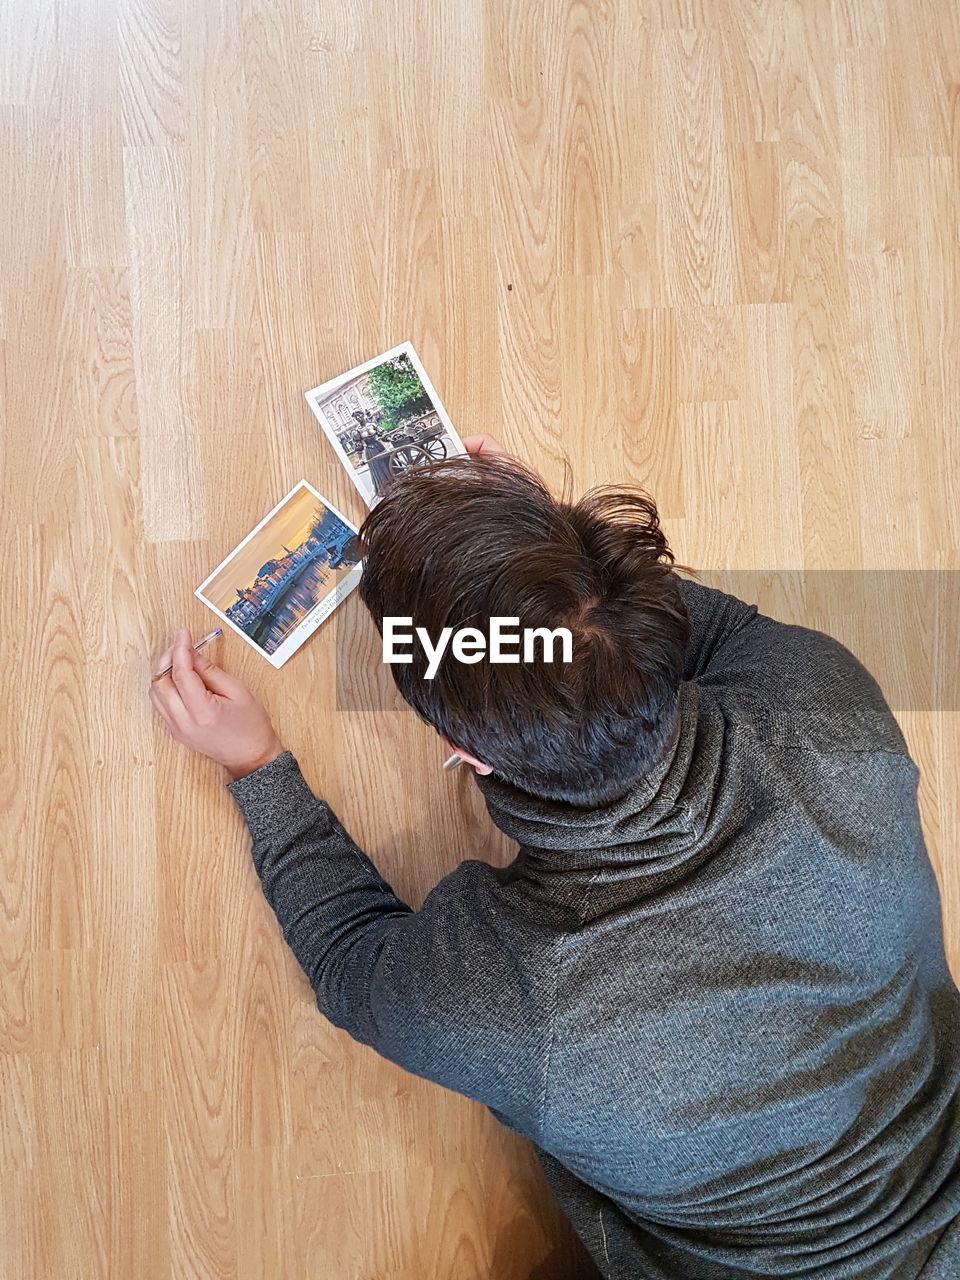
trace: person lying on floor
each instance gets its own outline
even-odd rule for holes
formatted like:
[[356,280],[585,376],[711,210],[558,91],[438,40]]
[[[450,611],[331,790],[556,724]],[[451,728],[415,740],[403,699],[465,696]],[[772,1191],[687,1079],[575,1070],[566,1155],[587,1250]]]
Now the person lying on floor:
[[652,500],[636,490],[596,489],[577,502],[557,501],[537,476],[484,437],[470,439],[467,456],[406,473],[363,523],[361,596],[375,621],[404,616],[433,636],[449,625],[484,628],[493,616],[572,633],[572,661],[465,664],[448,653],[431,681],[422,649],[392,671],[402,696],[471,767],[493,823],[519,846],[514,861],[502,869],[468,856],[413,910],[398,898],[323,800],[315,796],[250,690],[194,650],[185,630],[158,663],[174,667],[150,695],[175,739],[220,763],[252,837],[252,856],[267,899],[328,1020],[404,1069],[484,1104],[501,1123],[532,1142],[553,1191],[603,1276],[616,1280],[730,1280],[778,1276],[885,1280],[960,1276],[960,999],[945,960],[939,891],[923,839],[917,803],[918,770],[876,681],[841,643],[812,629],[779,623],[738,599],[684,578],[676,568]]

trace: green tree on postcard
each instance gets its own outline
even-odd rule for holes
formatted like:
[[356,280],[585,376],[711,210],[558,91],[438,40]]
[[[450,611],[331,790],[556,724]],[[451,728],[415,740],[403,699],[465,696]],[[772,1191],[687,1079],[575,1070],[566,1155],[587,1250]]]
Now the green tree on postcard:
[[381,425],[383,430],[392,430],[406,420],[429,410],[433,406],[408,356],[402,354],[373,368],[367,375],[366,383],[368,392],[376,399],[384,415]]

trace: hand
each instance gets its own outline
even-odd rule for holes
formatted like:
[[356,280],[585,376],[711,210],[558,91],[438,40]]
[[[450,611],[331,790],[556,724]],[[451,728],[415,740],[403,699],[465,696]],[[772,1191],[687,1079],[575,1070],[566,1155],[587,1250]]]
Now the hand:
[[172,673],[150,686],[151,702],[166,724],[174,740],[222,764],[235,781],[279,756],[284,749],[272,726],[267,712],[247,687],[194,650],[189,630],[181,629],[176,634],[173,645],[158,659],[158,670],[172,664]]
[[497,455],[508,456],[506,450],[489,434],[477,434],[462,438],[462,442],[468,454],[472,456],[490,456]]

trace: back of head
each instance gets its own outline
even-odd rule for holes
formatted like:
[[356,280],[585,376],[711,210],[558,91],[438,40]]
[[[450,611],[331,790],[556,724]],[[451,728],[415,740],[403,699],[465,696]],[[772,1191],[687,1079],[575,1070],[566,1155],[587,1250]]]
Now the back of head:
[[409,617],[435,641],[445,627],[487,630],[490,618],[517,618],[520,628],[568,628],[572,636],[572,661],[503,663],[462,663],[448,651],[434,679],[425,680],[426,656],[415,643],[410,664],[392,666],[403,699],[451,742],[491,766],[496,774],[531,794],[584,807],[600,806],[622,795],[660,759],[674,731],[688,626],[673,563],[653,502],[639,490],[594,489],[576,504],[555,500],[535,473],[510,458],[481,456],[455,459],[404,474],[369,515],[360,531],[364,565],[359,592],[381,632],[384,617]]

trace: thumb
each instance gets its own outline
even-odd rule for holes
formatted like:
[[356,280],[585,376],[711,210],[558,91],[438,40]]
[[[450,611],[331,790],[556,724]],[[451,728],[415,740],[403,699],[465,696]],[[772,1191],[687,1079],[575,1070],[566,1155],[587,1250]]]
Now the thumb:
[[194,666],[197,673],[211,692],[230,698],[235,698],[238,692],[244,689],[242,683],[215,664],[202,652],[194,652]]

